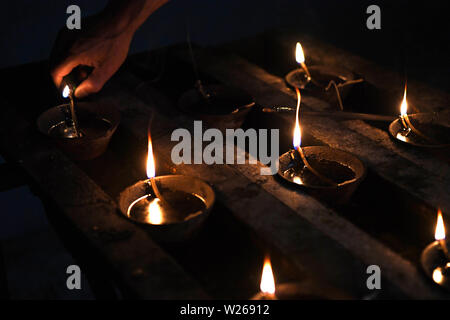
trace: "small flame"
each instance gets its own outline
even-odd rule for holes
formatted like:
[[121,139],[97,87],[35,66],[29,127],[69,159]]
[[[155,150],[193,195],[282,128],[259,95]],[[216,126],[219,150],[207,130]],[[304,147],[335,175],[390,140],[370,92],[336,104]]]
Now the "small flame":
[[305,62],[305,58],[303,50],[301,45],[300,42],[297,42],[296,47],[296,53],[295,51],[296,59],[297,63],[303,63]]
[[156,176],[155,168],[155,163],[153,154],[152,141],[151,143],[150,133],[148,136],[148,148],[147,167],[146,166],[147,173],[147,177],[150,179]]
[[304,184],[303,180],[300,178],[302,177],[296,176],[293,177],[293,182],[297,184],[302,185]]
[[155,225],[161,225],[163,221],[162,212],[160,204],[160,199],[155,197],[149,205],[148,210],[148,222]]
[[405,84],[405,87],[403,101],[402,100],[400,111],[401,109],[401,115],[402,117],[406,115],[407,113],[408,106],[406,97],[407,91],[407,87]]
[[264,263],[261,280],[260,287],[261,292],[265,294],[269,294],[271,295],[275,294],[275,282],[272,270],[271,263],[269,258],[266,258]]
[[442,270],[439,266],[438,268],[434,269],[432,276],[433,280],[437,283],[439,284],[443,281],[443,277]]
[[300,92],[298,88],[296,88],[297,98],[296,118],[296,119],[293,137],[293,145],[295,149],[301,146],[301,129],[299,123],[299,112],[301,100],[301,97]]
[[446,236],[445,228],[442,216],[441,210],[439,208],[438,212],[437,221],[435,232],[435,239],[438,240],[444,240]]
[[63,98],[65,98],[69,97],[70,91],[70,89],[68,85],[66,85],[63,90],[62,93]]

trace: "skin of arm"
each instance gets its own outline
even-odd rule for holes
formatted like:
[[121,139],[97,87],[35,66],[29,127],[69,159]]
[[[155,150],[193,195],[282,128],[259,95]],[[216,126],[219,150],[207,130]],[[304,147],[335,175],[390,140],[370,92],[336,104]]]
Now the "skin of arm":
[[71,30],[63,29],[56,40],[51,57],[51,74],[55,85],[59,88],[63,77],[68,74],[78,65],[85,65],[94,67],[93,73],[76,88],[75,96],[80,98],[99,91],[110,77],[115,73],[126,59],[131,41],[135,32],[153,12],[169,1],[167,0],[110,0],[104,10],[98,14],[87,18],[83,20],[81,30]]

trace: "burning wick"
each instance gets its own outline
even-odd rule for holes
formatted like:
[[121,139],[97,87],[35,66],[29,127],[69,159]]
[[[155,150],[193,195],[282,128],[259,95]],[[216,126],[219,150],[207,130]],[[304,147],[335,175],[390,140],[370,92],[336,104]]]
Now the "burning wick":
[[148,223],[155,225],[159,225],[163,223],[163,215],[161,206],[163,202],[163,199],[157,187],[155,179],[154,179],[156,174],[154,157],[150,134],[148,136],[148,152],[146,168],[147,175],[148,179],[145,184],[146,189],[145,192],[146,194],[133,201],[129,206],[127,210],[127,216],[130,217],[132,208],[139,202],[145,199],[149,202],[146,219]]
[[301,147],[301,129],[299,123],[299,112],[301,101],[301,96],[300,91],[297,87],[295,88],[297,95],[297,99],[296,120],[293,138],[293,145],[295,150],[300,156],[303,162],[304,166],[320,179],[327,183],[331,185],[336,186],[337,184],[333,181],[321,174],[311,166],[307,160],[305,155]]
[[261,294],[267,299],[276,299],[275,292],[275,282],[273,273],[271,263],[269,258],[266,258],[264,262],[261,279],[260,286]]
[[403,127],[405,131],[404,136],[406,136],[412,131],[419,136],[428,141],[432,143],[437,144],[437,142],[436,142],[424,134],[419,130],[413,126],[409,118],[407,113],[408,105],[406,95],[407,97],[407,86],[405,83],[405,87],[404,94],[400,109],[401,112],[400,117]]
[[438,211],[437,222],[435,232],[435,240],[439,242],[440,246],[444,253],[447,259],[450,259],[450,258],[446,242],[446,235],[445,228],[442,215],[440,208]]
[[402,124],[404,128],[407,132],[406,131],[405,136],[409,134],[411,131],[411,127],[408,126],[406,122],[407,120],[409,123],[409,119],[407,113],[407,106],[408,108],[406,97],[407,87],[405,83],[405,87],[404,94],[400,109],[401,112],[400,117]]
[[[149,218],[152,218],[151,211],[153,204],[158,206],[160,209],[161,205],[165,207],[167,211],[173,211],[173,209],[170,205],[165,199],[160,192],[155,180],[156,172],[155,159],[154,161],[153,149],[150,134],[150,128],[149,126],[148,139],[148,149],[147,164],[146,168],[148,180],[147,181],[147,197],[152,195],[152,190],[156,198],[149,206],[149,214],[150,214]],[[152,223],[155,224],[162,224],[162,217],[160,223]],[[155,201],[159,201],[156,204]]]
[[81,136],[78,129],[78,123],[75,111],[74,100],[73,96],[73,92],[68,85],[66,85],[63,90],[62,94],[63,98],[68,98],[69,96],[70,102],[70,111],[72,119],[73,124],[73,128],[75,132],[75,136],[77,137],[81,137]]
[[301,44],[298,42],[297,41],[296,48],[296,59],[297,63],[299,63],[301,67],[305,72],[306,73],[308,82],[312,80],[311,77],[310,73],[305,63],[305,58],[303,50]]
[[[161,195],[157,186],[154,178],[156,175],[155,163],[153,154],[152,141],[151,143],[150,133],[148,136],[148,151],[147,164],[146,168],[148,180],[148,185],[153,191],[155,195],[160,201],[164,202],[164,201]],[[152,195],[151,194],[150,190],[147,191],[148,195]]]

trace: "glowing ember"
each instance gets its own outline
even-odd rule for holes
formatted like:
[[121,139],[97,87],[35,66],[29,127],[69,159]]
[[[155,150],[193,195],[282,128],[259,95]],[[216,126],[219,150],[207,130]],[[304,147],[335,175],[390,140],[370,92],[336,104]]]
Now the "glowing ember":
[[296,58],[296,62],[300,64],[305,62],[305,58],[303,50],[301,44],[298,42],[297,41],[296,48],[296,54],[295,52]]
[[435,232],[435,239],[439,241],[440,240],[444,240],[446,236],[445,228],[442,216],[441,210],[439,208],[438,212],[437,221]]
[[405,87],[403,100],[401,104],[401,109],[400,107],[401,112],[401,116],[404,117],[407,113],[408,106],[406,96],[407,92],[407,88],[405,84]]
[[163,220],[162,209],[161,211],[160,203],[160,199],[156,198],[149,204],[148,211],[148,222],[151,224],[158,225],[162,224]]
[[271,263],[269,258],[266,258],[264,264],[263,269],[260,286],[260,289],[262,293],[270,295],[274,295],[275,293],[275,282],[272,270]]
[[298,88],[294,88],[296,89],[297,97],[296,119],[296,120],[293,137],[293,145],[296,150],[301,144],[301,129],[299,123],[299,110],[301,101],[301,97],[300,92]]
[[154,177],[155,177],[156,172],[155,171],[155,163],[153,153],[152,143],[151,141],[150,134],[148,137],[148,147],[147,166],[146,168],[147,172],[147,177],[150,179]]
[[402,142],[407,142],[407,137],[402,133],[404,132],[399,132],[396,134],[396,138],[399,140],[404,141]]
[[65,98],[69,97],[70,91],[70,89],[68,85],[66,85],[63,90],[62,94],[63,98]]
[[439,267],[437,268],[433,271],[432,277],[435,282],[439,284],[440,283],[444,280],[443,279],[442,269]]
[[300,178],[302,177],[296,176],[293,177],[293,182],[300,185],[304,184],[303,180]]

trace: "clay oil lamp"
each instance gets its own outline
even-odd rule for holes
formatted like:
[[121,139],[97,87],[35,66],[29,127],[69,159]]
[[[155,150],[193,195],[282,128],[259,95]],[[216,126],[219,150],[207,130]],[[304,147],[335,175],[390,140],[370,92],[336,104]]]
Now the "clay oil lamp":
[[37,126],[39,131],[50,138],[57,145],[70,156],[76,160],[87,160],[95,158],[103,154],[107,147],[112,136],[120,122],[120,112],[113,106],[95,102],[76,102],[74,95],[77,85],[89,74],[92,69],[90,68],[77,67],[67,76],[62,79],[61,92],[63,98],[69,99],[69,103],[62,104],[47,110],[38,117],[37,122]]
[[147,179],[139,181],[122,191],[118,201],[120,210],[125,217],[144,226],[155,239],[164,242],[177,242],[189,239],[200,229],[210,212],[215,201],[215,194],[211,186],[199,178],[182,175],[174,175],[156,176],[156,170],[151,139],[149,133],[148,144],[147,169]]
[[290,183],[308,191],[318,197],[338,205],[346,203],[359,185],[365,176],[366,170],[364,164],[355,156],[345,151],[326,146],[315,146],[301,147],[302,136],[299,118],[301,99],[300,90],[296,87],[297,97],[297,107],[295,124],[293,136],[293,149],[280,156],[279,161],[279,168],[278,175]]
[[400,107],[400,116],[391,123],[389,127],[389,132],[392,138],[400,142],[418,147],[429,148],[446,148],[450,147],[450,112],[430,113],[422,113],[408,114],[407,89],[406,84],[405,86],[404,95]]
[[428,277],[433,280],[433,282],[442,287],[450,290],[450,257],[448,249],[448,242],[446,239],[446,232],[441,210],[438,211],[437,221],[435,231],[435,241],[426,247],[422,253],[421,258],[421,264],[423,269]]
[[290,87],[302,89],[308,94],[329,102],[332,105],[338,104],[340,109],[344,110],[343,101],[352,85],[363,82],[363,79],[356,79],[354,74],[346,69],[333,66],[314,65],[309,67],[306,65],[304,52],[300,42],[297,41],[295,53],[296,62],[299,64],[299,68],[294,69],[285,76],[285,80]]

